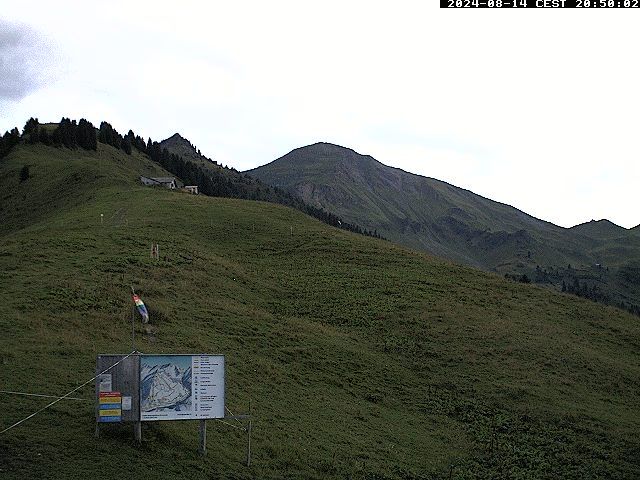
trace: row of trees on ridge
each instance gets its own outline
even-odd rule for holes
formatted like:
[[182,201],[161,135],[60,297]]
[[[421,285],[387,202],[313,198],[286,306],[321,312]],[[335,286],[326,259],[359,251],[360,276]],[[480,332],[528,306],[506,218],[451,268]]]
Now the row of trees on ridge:
[[[290,206],[318,219],[327,224],[364,235],[381,238],[377,231],[364,229],[358,225],[343,221],[340,217],[323,209],[308,204],[298,197],[281,189],[267,185],[256,179],[230,168],[223,167],[212,161],[211,168],[206,168],[169,151],[159,143],[149,139],[145,142],[143,138],[130,130],[123,136],[107,122],[103,121],[97,131],[93,124],[85,119],[78,121],[63,118],[50,134],[51,127],[40,124],[37,118],[30,118],[25,125],[22,136],[23,141],[32,144],[39,143],[56,147],[77,148],[96,151],[98,143],[109,145],[130,155],[134,149],[148,156],[154,161],[189,185],[198,185],[200,191],[203,195],[264,201]],[[20,134],[16,128],[3,136],[0,145],[0,155],[4,154],[20,141]]]

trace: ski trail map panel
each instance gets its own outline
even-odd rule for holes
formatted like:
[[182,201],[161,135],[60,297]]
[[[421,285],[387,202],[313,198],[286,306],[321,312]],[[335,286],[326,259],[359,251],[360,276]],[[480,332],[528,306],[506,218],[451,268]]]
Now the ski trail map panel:
[[142,421],[207,419],[208,418],[224,418],[224,356],[220,355],[140,355],[140,412]]

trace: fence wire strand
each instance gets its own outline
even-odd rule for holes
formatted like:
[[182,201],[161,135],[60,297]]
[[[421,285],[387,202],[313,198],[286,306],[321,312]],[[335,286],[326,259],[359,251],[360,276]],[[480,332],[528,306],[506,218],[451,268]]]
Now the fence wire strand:
[[[57,399],[62,397],[54,395],[38,394],[25,392],[21,392],[4,390],[0,390],[0,394],[11,394],[15,395],[35,397],[44,398],[55,398]],[[66,397],[65,400],[72,400],[88,402],[92,400],[89,399],[82,398],[76,397]]]
[[34,417],[40,413],[54,405],[60,401],[68,398],[72,394],[93,381],[101,375],[107,372],[135,353],[137,352],[134,350],[129,354],[125,356],[117,362],[101,372],[96,375],[89,380],[80,385],[66,394],[62,396],[51,402],[44,407],[40,409],[10,426],[0,431],[0,434],[3,434],[26,421]]

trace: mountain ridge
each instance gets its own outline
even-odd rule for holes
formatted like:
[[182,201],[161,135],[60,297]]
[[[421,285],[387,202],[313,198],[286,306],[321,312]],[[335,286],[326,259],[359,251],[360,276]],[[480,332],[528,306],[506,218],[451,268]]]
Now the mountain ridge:
[[633,233],[635,227],[627,229],[607,219],[601,219],[599,220],[593,220],[579,224],[569,228],[569,230],[576,231],[598,237],[609,237],[629,233]]
[[[369,155],[361,155],[352,149],[325,142],[318,142],[292,151],[265,165],[246,171],[251,176],[299,195],[307,202],[335,212],[349,221],[355,221],[367,228],[376,230],[392,241],[472,266],[512,276],[533,278],[557,289],[576,279],[586,283],[589,288],[606,286],[614,303],[629,302],[640,304],[640,290],[632,288],[632,293],[615,278],[606,278],[599,273],[590,271],[597,264],[618,269],[640,259],[640,237],[635,229],[625,229],[607,220],[565,228],[535,217],[510,205],[495,201],[445,182],[385,165]],[[580,274],[569,266],[580,267]]]
[[[435,181],[472,194],[497,204],[512,208],[524,215],[542,223],[549,224],[560,229],[567,230],[575,229],[588,224],[604,222],[627,232],[640,228],[640,224],[633,227],[627,228],[617,224],[608,219],[592,220],[584,222],[568,227],[564,227],[556,224],[551,221],[540,218],[530,214],[519,208],[508,203],[492,199],[484,195],[476,193],[470,188],[456,186],[452,183],[429,176],[415,173],[396,166],[388,165],[368,154],[360,154],[354,149],[330,142],[324,141],[319,141],[308,145],[292,149],[291,151],[275,160],[251,169],[245,170],[245,172],[255,172],[276,162],[298,151],[320,146],[329,148],[337,152],[342,151],[347,151],[365,159],[368,159],[382,166],[395,171],[412,176]],[[188,142],[190,142],[177,133],[172,136],[177,136]],[[280,185],[286,186],[285,182]]]

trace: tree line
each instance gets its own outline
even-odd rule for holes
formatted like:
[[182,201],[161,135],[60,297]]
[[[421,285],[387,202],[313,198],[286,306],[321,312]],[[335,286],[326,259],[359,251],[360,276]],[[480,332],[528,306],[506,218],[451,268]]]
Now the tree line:
[[511,280],[517,282],[528,284],[531,283],[531,279],[525,274],[513,274],[505,273],[504,275],[505,279]]
[[527,274],[518,274],[508,273],[504,274],[505,278],[516,282],[525,283],[548,284],[558,286],[558,281],[562,278],[560,287],[562,292],[590,300],[594,302],[616,307],[627,311],[632,314],[640,316],[640,305],[629,302],[623,300],[617,301],[608,293],[595,283],[584,281],[580,281],[576,276],[571,274],[572,270],[571,265],[568,265],[566,275],[570,275],[568,281],[563,278],[565,274],[562,273],[560,268],[556,271],[550,272],[537,266],[532,280]]
[[13,128],[11,131],[7,131],[4,135],[0,137],[0,158],[6,156],[13,147],[19,143],[20,139],[20,134],[17,128]]
[[622,301],[618,302],[613,302],[608,294],[604,292],[595,284],[590,286],[585,282],[581,282],[575,277],[571,283],[566,283],[563,279],[561,290],[563,292],[571,294],[603,304],[617,307],[627,311],[632,314],[640,316],[640,305],[629,302]]
[[97,142],[95,128],[92,123],[83,118],[78,121],[63,117],[50,134],[49,129],[41,125],[36,118],[31,118],[26,122],[22,136],[26,142],[32,144],[39,143],[59,147],[64,147],[72,149],[77,148],[81,148],[87,150],[97,150]]
[[569,293],[584,298],[597,302],[609,305],[610,303],[610,297],[605,293],[595,284],[589,286],[587,282],[581,282],[576,278],[574,276],[573,282],[567,283],[563,279],[561,289],[562,292]]

